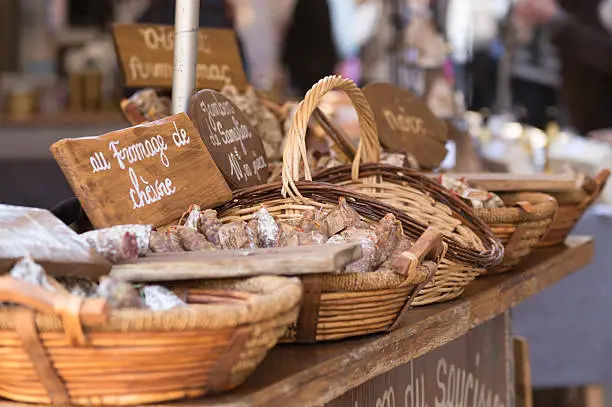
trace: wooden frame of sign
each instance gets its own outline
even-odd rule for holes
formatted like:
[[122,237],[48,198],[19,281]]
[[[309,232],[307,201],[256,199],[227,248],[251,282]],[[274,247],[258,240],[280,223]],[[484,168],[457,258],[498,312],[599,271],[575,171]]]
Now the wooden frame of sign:
[[445,146],[448,139],[448,131],[445,123],[437,118],[430,110],[425,102],[407,90],[398,88],[388,83],[373,83],[364,87],[363,91],[372,108],[377,126],[381,145],[390,151],[405,152],[412,154],[422,168],[431,169],[438,168],[448,153]]
[[231,199],[232,194],[189,117],[184,112],[161,120],[136,126],[95,137],[60,140],[51,146],[51,151],[93,225],[98,228],[130,223],[151,224],[155,227],[164,226],[179,219],[192,203],[205,207],[214,207]]
[[233,190],[264,184],[269,178],[269,169],[263,144],[256,130],[238,107],[221,93],[210,90],[201,90],[193,95],[190,102],[189,114],[196,126],[204,143],[221,172]]
[[0,204],[0,274],[8,273],[14,264],[23,257],[28,256],[41,265],[50,276],[76,276],[96,279],[102,275],[109,274],[112,265],[105,259],[92,250],[76,233],[48,211],[43,209],[13,206]]
[[[162,25],[134,24],[116,24],[112,28],[114,42],[126,87],[148,87],[170,89],[172,85],[174,49],[174,27]],[[206,88],[220,90],[227,84],[235,85],[239,90],[244,90],[248,84],[238,47],[235,32],[229,29],[205,28],[198,31],[198,55],[196,73],[196,88],[201,89]]]

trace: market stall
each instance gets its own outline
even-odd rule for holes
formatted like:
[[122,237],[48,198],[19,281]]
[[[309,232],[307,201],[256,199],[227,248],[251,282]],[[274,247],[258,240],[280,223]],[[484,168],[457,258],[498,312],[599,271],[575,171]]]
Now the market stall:
[[[335,75],[320,79],[299,103],[278,104],[247,84],[234,35],[229,29],[198,29],[193,2],[177,2],[177,26],[115,25],[114,38],[126,85],[147,88],[122,101],[121,110],[131,126],[97,135],[56,140],[48,146],[75,196],[49,211],[0,204],[0,395],[4,406],[48,405],[305,406],[417,406],[438,405],[519,406],[531,389],[529,379],[517,375],[509,309],[587,265],[593,259],[593,238],[570,235],[575,224],[602,192],[610,172],[604,169],[597,175],[448,174],[438,171],[447,154],[448,140],[461,129],[436,117],[420,97],[390,84],[373,84],[361,89],[351,80]],[[343,104],[356,114],[351,126],[337,119]],[[172,89],[172,100],[160,91]]]

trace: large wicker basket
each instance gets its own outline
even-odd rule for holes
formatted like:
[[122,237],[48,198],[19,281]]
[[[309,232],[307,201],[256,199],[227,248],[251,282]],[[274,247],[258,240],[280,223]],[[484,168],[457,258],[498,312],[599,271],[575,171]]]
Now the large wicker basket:
[[[393,206],[402,213],[407,225],[412,225],[405,232],[412,237],[416,237],[430,226],[442,232],[449,249],[432,281],[414,298],[413,305],[422,305],[449,300],[458,297],[463,291],[465,286],[480,274],[482,269],[496,265],[501,260],[503,253],[502,245],[485,223],[479,220],[463,202],[438,184],[413,170],[377,163],[380,156],[380,146],[371,109],[362,93],[352,81],[336,76],[331,76],[323,79],[313,86],[299,106],[294,119],[294,131],[288,134],[286,142],[290,148],[286,149],[296,155],[302,154],[302,159],[306,161],[304,138],[308,119],[325,93],[335,89],[341,89],[347,92],[358,114],[362,134],[353,166],[342,166],[323,171],[315,175],[315,180],[337,184],[365,194]],[[294,162],[287,175],[291,179],[297,179],[300,168],[294,164],[297,160],[291,155],[287,161]],[[305,178],[310,180],[310,174],[305,167]],[[360,161],[367,162],[360,166]]]
[[559,205],[557,213],[548,233],[538,245],[540,247],[546,247],[558,245],[563,243],[578,221],[587,210],[597,199],[603,190],[610,175],[610,170],[603,170],[596,177],[587,179],[582,185],[571,191],[549,193],[556,199]]
[[229,390],[243,382],[297,317],[301,293],[299,279],[278,277],[260,277],[242,281],[218,283],[206,290],[192,293],[201,304],[159,312],[137,309],[109,310],[104,299],[88,299],[57,293],[8,277],[1,277],[0,282],[0,301],[23,305],[0,308],[0,397],[22,402],[42,404],[99,406],[112,405],[138,405],[198,396]]
[[[296,325],[291,328],[283,340],[287,342],[310,343],[320,341],[334,340],[390,330],[394,328],[404,312],[408,310],[415,295],[434,275],[446,249],[438,232],[430,230],[422,234],[403,256],[406,261],[404,269],[401,273],[390,270],[379,270],[367,273],[345,273],[303,277],[304,297]],[[293,195],[289,199],[283,195],[281,182],[235,191],[233,200],[218,208],[220,219],[225,222],[241,220],[248,221],[264,205],[269,212],[279,219],[286,220],[300,218],[305,211],[313,209],[327,211],[335,207],[340,197],[344,197],[363,219],[370,222],[377,221],[389,213],[393,213],[402,223],[404,230],[411,230],[410,236],[417,234],[402,212],[368,196],[330,184],[292,181]]]
[[523,193],[511,193],[499,195],[507,206],[502,208],[480,209],[474,209],[477,216],[487,223],[504,244],[505,248],[504,258],[501,264],[491,269],[487,269],[485,273],[498,273],[510,270],[514,266],[531,253],[531,252],[549,231],[557,210],[557,203],[554,198],[547,194],[522,192]]
[[[305,278],[303,282],[305,286],[304,298],[297,324],[286,337],[286,341],[312,342],[339,339],[392,329],[411,303],[414,297],[435,273],[446,248],[438,232],[425,233],[427,228],[417,228],[403,212],[372,197],[331,184],[310,181],[298,182],[301,165],[300,159],[304,157],[303,170],[310,179],[310,169],[307,161],[304,140],[308,118],[296,114],[290,128],[283,153],[282,182],[255,187],[235,192],[232,201],[218,208],[219,216],[222,221],[250,220],[263,204],[272,215],[282,220],[299,218],[308,209],[327,211],[337,206],[339,198],[344,197],[366,222],[376,222],[391,212],[401,221],[405,233],[416,242],[410,250],[404,254],[406,265],[404,271],[380,270],[369,273],[347,273]],[[359,103],[370,108],[360,90],[351,82],[352,86],[337,84],[339,88],[359,99]],[[374,128],[371,112],[369,116],[360,116],[361,127]]]

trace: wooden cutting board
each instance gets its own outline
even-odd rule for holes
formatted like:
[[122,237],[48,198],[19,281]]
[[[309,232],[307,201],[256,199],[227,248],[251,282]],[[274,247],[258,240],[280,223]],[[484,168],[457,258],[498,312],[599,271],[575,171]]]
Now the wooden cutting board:
[[197,204],[204,208],[214,207],[231,199],[231,191],[209,153],[192,121],[184,112],[160,120],[124,129],[96,137],[61,140],[51,146],[51,151],[70,184],[92,224],[98,229],[121,224],[151,224],[155,227],[166,225],[179,219],[191,204]]
[[111,264],[92,250],[76,233],[47,210],[6,205],[0,204],[0,274],[8,273],[14,264],[23,257],[29,255],[45,269],[47,273],[53,276],[77,276],[91,278],[96,280],[99,276],[107,274],[111,269]]
[[328,273],[339,271],[347,264],[361,258],[361,246],[357,244],[347,244],[345,245],[328,245],[289,247],[269,249],[253,249],[229,251],[168,253],[155,254],[129,262],[113,266],[111,275],[133,282],[171,281],[197,279],[228,278],[264,275],[289,275],[293,276],[309,274]]
[[[447,176],[458,179],[464,179],[468,184],[493,192],[516,191],[549,192],[555,192],[573,190],[579,186],[579,182],[574,175],[562,174],[526,174],[504,173],[446,173]],[[433,178],[438,178],[441,174],[433,173],[428,173],[427,175]]]

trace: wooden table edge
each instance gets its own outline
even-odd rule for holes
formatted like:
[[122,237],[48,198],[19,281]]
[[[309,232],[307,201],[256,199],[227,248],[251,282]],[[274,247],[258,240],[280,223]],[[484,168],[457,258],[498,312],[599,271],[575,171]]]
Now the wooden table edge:
[[[483,278],[473,283],[461,298],[450,302],[412,309],[396,331],[359,340],[364,342],[353,349],[337,355],[319,364],[249,393],[241,395],[240,386],[235,392],[214,398],[210,398],[158,405],[168,407],[249,406],[283,407],[292,406],[321,406],[353,388],[414,359],[438,348],[465,334],[470,330],[505,312],[527,298],[539,292],[590,263],[594,253],[593,238],[585,236],[570,236],[566,242],[566,247],[540,250],[515,271]],[[264,373],[256,371],[255,375]]]
[[[540,250],[515,271],[480,279],[470,285],[462,298],[446,303],[411,309],[405,317],[397,330],[388,334],[340,342],[335,345],[312,345],[313,352],[319,346],[346,346],[348,350],[336,354],[324,361],[268,385],[249,391],[249,382],[266,373],[260,369],[253,374],[246,384],[224,395],[199,399],[158,404],[153,406],[160,407],[256,407],[322,406],[337,397],[377,376],[385,373],[416,358],[441,347],[487,321],[506,312],[515,305],[587,265],[592,259],[594,252],[593,238],[584,236],[571,236],[566,242],[566,247]],[[33,405],[1,400],[0,407],[32,407]],[[290,350],[293,346],[298,352],[307,351],[312,346],[287,345]],[[267,359],[275,359],[274,349]],[[304,358],[308,357],[307,353],[303,353]]]

